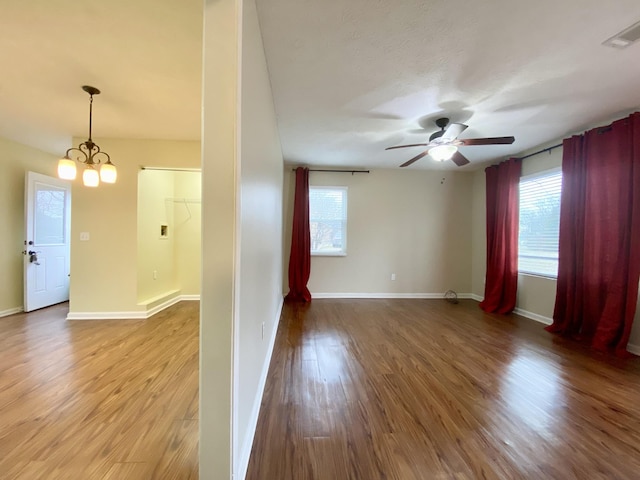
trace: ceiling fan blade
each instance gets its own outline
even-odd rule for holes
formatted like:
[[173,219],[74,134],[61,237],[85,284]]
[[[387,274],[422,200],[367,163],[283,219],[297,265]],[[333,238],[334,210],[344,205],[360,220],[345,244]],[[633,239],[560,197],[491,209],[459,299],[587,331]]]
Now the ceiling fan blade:
[[468,146],[473,145],[482,145],[505,144],[512,144],[516,139],[512,136],[508,136],[506,137],[499,137],[483,138],[469,139],[457,140],[461,143],[459,144]]
[[446,128],[444,134],[440,137],[447,140],[452,140],[457,138],[462,132],[468,128],[468,126],[460,123],[450,123]]
[[463,166],[470,163],[470,161],[463,155],[458,151],[452,156],[451,160],[458,166]]
[[402,167],[406,167],[412,164],[418,160],[422,158],[428,154],[428,150],[427,150],[409,160],[401,165],[399,166]]
[[424,144],[416,144],[404,145],[389,147],[388,147],[384,150],[389,150],[394,149],[411,147],[424,146],[429,146],[429,144],[422,143]]

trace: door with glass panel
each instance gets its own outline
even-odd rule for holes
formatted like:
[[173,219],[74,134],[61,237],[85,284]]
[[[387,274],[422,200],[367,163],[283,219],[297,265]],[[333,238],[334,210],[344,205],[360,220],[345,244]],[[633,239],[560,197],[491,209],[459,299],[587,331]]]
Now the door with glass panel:
[[70,244],[70,227],[71,185],[66,181],[33,172],[27,172],[25,188],[25,235],[24,258],[24,310],[27,312],[69,300]]

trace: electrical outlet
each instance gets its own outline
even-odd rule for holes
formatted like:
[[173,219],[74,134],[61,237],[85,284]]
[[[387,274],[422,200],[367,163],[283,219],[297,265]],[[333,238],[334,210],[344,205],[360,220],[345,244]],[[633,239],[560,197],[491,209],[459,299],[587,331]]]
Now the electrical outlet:
[[262,322],[261,331],[261,335],[262,339],[264,339],[265,329],[265,322]]
[[157,280],[158,276],[158,274],[157,270],[154,270],[153,273],[153,279],[156,280]]
[[391,280],[394,281],[396,280],[396,275],[397,274],[393,273],[391,275]]

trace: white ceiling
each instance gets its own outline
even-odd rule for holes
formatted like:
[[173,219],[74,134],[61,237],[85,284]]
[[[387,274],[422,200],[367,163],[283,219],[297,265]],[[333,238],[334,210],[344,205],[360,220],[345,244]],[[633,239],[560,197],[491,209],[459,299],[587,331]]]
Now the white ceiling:
[[[407,143],[424,143],[436,128],[433,121],[442,115],[470,126],[459,138],[514,135],[517,141],[511,146],[462,147],[461,152],[473,162],[464,169],[480,168],[482,161],[518,153],[582,129],[640,105],[640,42],[622,51],[601,46],[602,42],[640,19],[639,0],[476,0],[348,0],[257,0],[258,8],[285,160],[292,163],[357,167],[395,167],[424,150],[419,148],[384,151],[385,147]],[[441,165],[426,157],[409,168],[457,168],[450,162]]]
[[[517,141],[511,146],[463,147],[461,151],[473,162],[463,169],[472,169],[498,157],[512,155],[580,130],[640,106],[640,42],[623,51],[602,46],[601,42],[640,19],[639,0],[487,0],[483,1],[445,0],[257,0],[285,161],[316,166],[394,168],[422,150],[418,149],[383,150],[390,145],[424,142],[436,128],[433,121],[442,115],[470,126],[460,138],[514,135]],[[94,100],[94,138],[198,139],[200,135],[202,32],[202,1],[188,0],[0,0],[0,136],[60,153],[69,146],[69,136],[87,136],[88,95],[79,88],[86,83],[103,90]],[[426,157],[409,168],[456,168],[451,163],[437,164]]]
[[202,0],[0,0],[0,136],[62,154],[70,144],[70,136],[87,137],[89,97],[80,87],[86,84],[99,88],[103,92],[94,98],[93,134],[96,139],[108,137],[123,138],[199,139],[201,112]]

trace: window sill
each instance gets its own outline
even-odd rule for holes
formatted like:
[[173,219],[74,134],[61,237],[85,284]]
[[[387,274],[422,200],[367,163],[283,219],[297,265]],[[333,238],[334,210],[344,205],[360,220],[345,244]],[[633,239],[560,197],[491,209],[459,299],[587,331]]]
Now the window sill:
[[325,252],[321,253],[311,253],[311,256],[314,257],[345,257],[348,255],[347,254],[343,252],[329,253],[330,252],[324,253]]
[[544,279],[549,280],[557,281],[557,276],[541,274],[537,273],[525,272],[518,272],[519,277],[520,276],[524,276],[540,278]]

